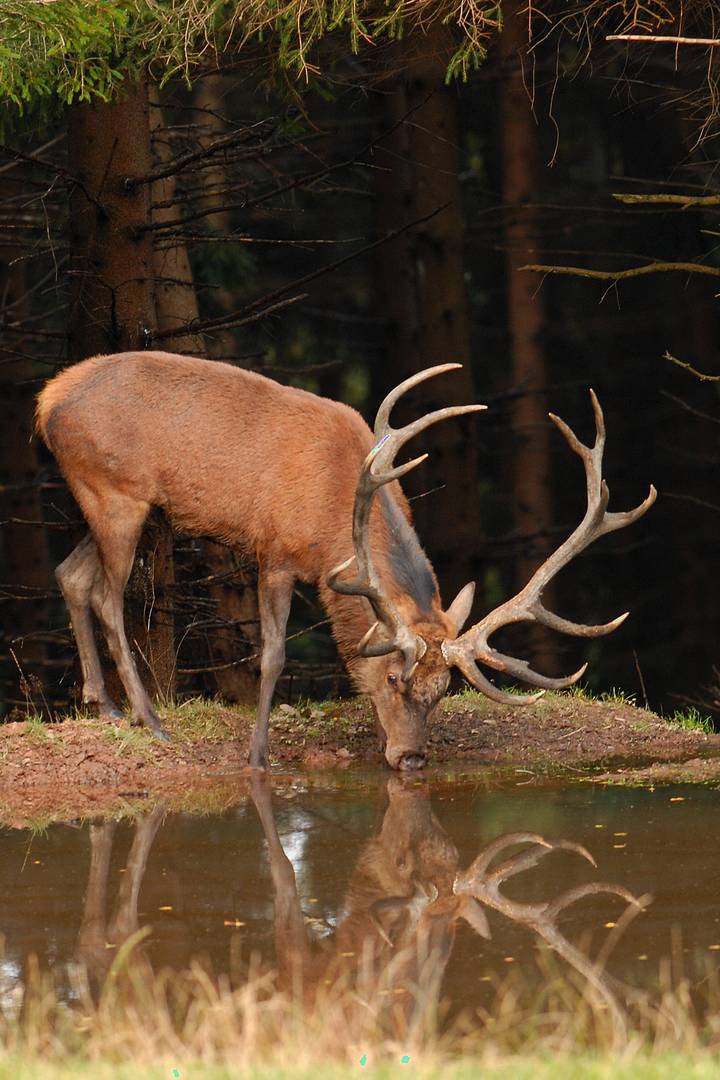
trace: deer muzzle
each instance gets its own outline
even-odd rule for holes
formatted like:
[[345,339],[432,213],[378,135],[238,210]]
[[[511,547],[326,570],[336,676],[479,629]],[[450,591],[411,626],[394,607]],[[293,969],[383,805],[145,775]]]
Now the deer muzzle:
[[404,772],[418,770],[424,767],[426,763],[427,757],[426,753],[422,751],[406,751],[397,756],[395,761],[391,760],[388,756],[388,760],[392,767]]

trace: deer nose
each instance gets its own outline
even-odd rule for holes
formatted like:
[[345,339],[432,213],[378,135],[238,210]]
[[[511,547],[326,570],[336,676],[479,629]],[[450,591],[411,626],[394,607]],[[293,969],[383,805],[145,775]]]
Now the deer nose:
[[409,752],[402,754],[396,767],[402,771],[409,771],[423,768],[426,762],[426,754],[422,752]]

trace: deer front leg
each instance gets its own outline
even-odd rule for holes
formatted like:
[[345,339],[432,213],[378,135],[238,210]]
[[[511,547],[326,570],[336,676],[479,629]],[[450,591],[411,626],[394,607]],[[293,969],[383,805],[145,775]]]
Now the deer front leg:
[[290,609],[295,576],[289,571],[261,571],[258,584],[258,593],[262,643],[260,689],[256,722],[249,759],[250,766],[254,768],[268,768],[268,740],[269,718],[276,683],[285,661],[285,633]]

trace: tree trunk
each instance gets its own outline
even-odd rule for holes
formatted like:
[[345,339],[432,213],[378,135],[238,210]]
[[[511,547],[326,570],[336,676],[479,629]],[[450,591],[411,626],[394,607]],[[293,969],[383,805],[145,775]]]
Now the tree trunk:
[[[508,337],[510,345],[511,385],[516,394],[512,411],[513,445],[513,489],[514,523],[519,545],[515,560],[515,587],[521,589],[549,552],[553,509],[549,439],[552,426],[548,422],[546,397],[547,365],[542,335],[545,323],[544,293],[533,274],[519,272],[521,265],[541,261],[537,249],[541,226],[537,206],[540,173],[537,129],[523,77],[522,56],[528,40],[523,4],[515,0],[508,9],[499,42],[501,69],[499,88],[502,200],[505,208],[506,290]],[[533,664],[550,673],[558,667],[555,640],[545,628],[535,626],[528,630],[528,644]],[[552,584],[545,592],[545,604],[552,609]]]
[[[239,563],[235,552],[226,545],[207,540],[203,544],[203,560],[208,574],[222,579],[208,586],[208,592],[217,612],[220,628],[214,631],[210,639],[210,660],[212,676],[218,691],[227,701],[252,704],[256,700],[259,671],[257,660],[246,661],[247,654],[260,653],[259,616],[256,590],[252,583],[252,575]],[[197,295],[186,246],[176,242],[166,250],[156,248],[154,254],[158,329],[176,328],[198,317]],[[169,160],[172,152],[162,128],[163,115],[157,90],[151,91],[151,121],[153,154],[157,164]],[[173,339],[173,349],[202,357],[206,352],[201,336],[189,334]],[[174,176],[153,184],[153,201],[162,204],[173,201],[176,189]],[[153,209],[153,221],[170,220],[177,217],[177,206]]]
[[[470,357],[463,246],[464,222],[459,176],[460,163],[455,94],[443,81],[451,46],[447,31],[435,22],[426,34],[402,41],[394,52],[395,69],[385,86],[383,126],[394,128],[376,150],[379,230],[385,232],[439,209],[435,217],[380,248],[378,264],[379,304],[387,322],[385,363],[379,370],[377,396],[418,370],[453,360],[464,364],[462,370],[425,384],[397,409],[397,416],[416,414],[448,403],[468,403],[476,400]],[[418,531],[437,572],[446,604],[467,581],[478,577],[482,544],[478,484],[477,419],[470,418],[439,424],[422,435],[422,449],[431,454],[426,464],[402,482],[410,498],[428,492],[428,497],[415,498],[411,505]]]
[[[146,348],[151,343],[156,321],[152,237],[144,228],[150,221],[149,185],[126,186],[126,178],[148,174],[152,166],[147,81],[124,85],[122,97],[110,104],[99,102],[76,104],[69,109],[68,156],[82,185],[76,185],[70,200],[70,259],[75,291],[70,319],[70,351],[73,362],[97,353]],[[139,669],[149,689],[167,697],[173,693],[175,661],[173,617],[165,590],[173,581],[172,534],[166,521],[154,516],[143,533],[126,595],[128,639],[140,657]]]
[[[0,400],[4,402],[3,421],[0,425],[0,510],[3,576],[8,584],[2,604],[2,659],[8,673],[8,696],[18,702],[24,699],[31,708],[42,712],[44,701],[43,687],[47,646],[40,635],[48,628],[48,591],[50,583],[50,566],[47,532],[37,524],[44,518],[38,479],[38,442],[32,439],[35,385],[32,359],[20,355],[16,360],[4,356],[0,374]],[[0,320],[21,323],[27,314],[25,261],[10,263],[18,249],[0,249],[0,297],[2,301]],[[13,336],[7,344],[22,354],[28,345],[21,336]]]

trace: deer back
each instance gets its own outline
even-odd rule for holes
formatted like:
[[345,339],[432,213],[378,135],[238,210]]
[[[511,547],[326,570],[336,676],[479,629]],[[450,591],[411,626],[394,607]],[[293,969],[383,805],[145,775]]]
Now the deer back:
[[[305,580],[317,580],[334,562],[352,552],[351,527],[355,483],[362,463],[372,444],[372,433],[355,409],[227,364],[158,352],[143,352],[94,357],[65,370],[47,385],[38,399],[37,427],[54,454],[81,507],[84,487],[97,491],[118,488],[131,497],[163,509],[176,528],[192,533],[207,534],[246,548],[262,562],[292,567]],[[399,487],[392,497],[407,512]]]

